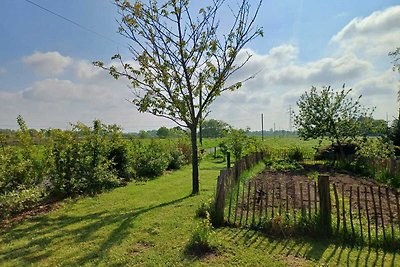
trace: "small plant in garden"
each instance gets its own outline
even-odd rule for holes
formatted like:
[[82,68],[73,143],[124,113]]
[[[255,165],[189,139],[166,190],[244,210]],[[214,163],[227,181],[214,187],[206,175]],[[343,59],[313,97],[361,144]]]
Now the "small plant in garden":
[[214,203],[213,199],[209,199],[208,201],[201,203],[201,205],[197,208],[196,213],[196,217],[201,218],[207,218],[207,217],[209,214],[212,219],[214,212]]
[[191,254],[204,254],[212,252],[216,250],[218,246],[217,238],[210,219],[210,214],[206,211],[206,217],[199,222],[192,235],[187,246],[187,252]]

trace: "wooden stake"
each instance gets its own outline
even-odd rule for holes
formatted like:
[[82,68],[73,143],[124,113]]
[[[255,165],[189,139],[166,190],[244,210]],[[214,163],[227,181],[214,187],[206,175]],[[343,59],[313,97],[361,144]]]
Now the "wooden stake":
[[244,203],[245,189],[246,185],[245,187],[245,182],[243,182],[242,197],[241,205],[242,205],[240,216],[240,222],[239,224],[241,227],[242,223],[243,216],[244,210]]
[[384,241],[386,241],[386,234],[384,220],[382,204],[381,189],[380,185],[379,187],[378,185],[378,192],[379,206],[381,218],[381,220],[383,232]]
[[352,187],[350,184],[350,190],[349,205],[349,210],[350,220],[352,232],[353,239],[355,235],[354,225],[353,222],[352,207]]
[[339,231],[340,223],[340,213],[339,200],[337,190],[336,184],[334,182],[333,187],[335,200],[336,214],[337,222],[336,229],[336,233],[340,232]]
[[311,219],[311,195],[310,188],[310,184],[308,181],[307,185],[308,197],[308,215],[310,221]]
[[251,186],[251,182],[248,182],[248,192],[247,197],[246,212],[246,218],[245,225],[248,225],[248,218],[250,207],[250,202]]
[[253,208],[252,219],[252,223],[251,223],[254,227],[255,221],[255,215],[256,199],[257,188],[256,181],[254,183],[254,188],[253,203]]
[[391,227],[391,235],[392,243],[394,240],[394,233],[393,216],[391,207],[390,198],[390,194],[389,189],[390,188],[386,187],[386,199],[388,207],[389,214],[389,218]]
[[367,187],[364,187],[365,204],[366,214],[367,218],[367,222],[368,238],[368,243],[371,244],[371,239],[370,222],[369,209],[368,205],[367,192]]
[[378,242],[378,217],[376,204],[373,188],[371,185],[370,189],[373,202],[374,213],[375,217],[375,227],[376,239]]
[[261,184],[260,199],[259,214],[259,223],[258,223],[260,226],[262,217],[263,211],[263,202],[264,192],[265,194],[264,189],[264,183]]
[[360,229],[361,237],[361,241],[364,242],[363,237],[363,230],[361,217],[361,213],[360,196],[360,189],[358,185],[357,187],[357,199],[358,213]]
[[345,212],[346,214],[345,207],[345,200],[344,202],[345,195],[344,184],[342,184],[342,208],[343,224],[343,229],[346,235],[347,233],[347,224],[346,217]]

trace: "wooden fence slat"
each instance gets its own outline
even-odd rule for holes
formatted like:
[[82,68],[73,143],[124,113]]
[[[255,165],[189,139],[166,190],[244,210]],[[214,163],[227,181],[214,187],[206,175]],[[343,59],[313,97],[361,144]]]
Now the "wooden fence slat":
[[286,181],[285,186],[285,192],[286,196],[285,200],[286,204],[285,202],[286,206],[286,216],[289,212],[289,199],[288,188],[288,184]]
[[281,188],[281,184],[279,181],[278,188],[278,213],[280,217],[282,214],[282,199]]
[[234,225],[236,225],[237,218],[238,208],[238,204],[240,203],[238,203],[240,191],[240,181],[239,183],[236,179],[237,185],[237,189],[236,204],[235,212],[234,217]]
[[397,221],[399,229],[399,233],[400,231],[400,210],[399,197],[399,193],[397,190],[395,194],[396,201],[397,217]]
[[381,188],[382,187],[378,186],[378,192],[379,206],[381,219],[383,234],[384,241],[386,242],[386,235],[384,219],[383,212],[382,203]]
[[315,180],[314,182],[314,204],[315,214],[316,216],[318,212],[317,203],[317,184]]
[[308,200],[308,215],[310,221],[311,219],[311,193],[310,186],[310,182],[307,182]]
[[296,185],[297,184],[293,183],[293,193],[292,197],[293,203],[293,214],[294,222],[296,225]]
[[256,180],[254,183],[254,188],[253,203],[252,221],[252,223],[250,224],[254,225],[255,223],[255,215],[256,201],[257,185]]
[[266,219],[268,219],[268,208],[269,202],[268,204],[269,196],[269,187],[267,183],[266,186],[266,202],[265,211]]
[[353,222],[352,205],[352,187],[351,184],[349,188],[350,188],[349,205],[349,212],[351,227],[352,233],[353,239],[355,235],[354,225]]
[[392,209],[391,211],[390,194],[389,189],[390,188],[386,187],[386,198],[388,209],[389,214],[389,218],[391,229],[391,235],[392,243],[394,240],[394,233],[393,218]]
[[247,196],[246,211],[246,216],[245,225],[248,225],[248,218],[250,207],[249,208],[250,202],[251,186],[251,182],[248,182],[248,192]]
[[366,214],[367,218],[367,222],[368,238],[368,244],[371,244],[371,237],[370,224],[371,226],[370,220],[368,204],[367,193],[367,187],[364,187],[365,204]]
[[243,182],[242,197],[241,205],[242,205],[240,216],[240,221],[239,225],[242,226],[242,222],[244,210],[244,205],[243,207],[244,203],[245,189],[246,185],[245,187],[245,182]]
[[304,220],[305,214],[305,212],[303,204],[303,185],[304,184],[300,183],[300,200],[301,210],[301,214],[302,220]]
[[335,200],[336,214],[337,222],[336,229],[336,233],[338,233],[340,228],[339,229],[340,225],[340,213],[339,200],[337,190],[336,183],[333,183],[334,196]]
[[343,183],[342,186],[342,191],[341,189],[342,197],[342,208],[343,224],[343,229],[345,233],[346,235],[347,233],[347,223],[346,218],[345,201],[345,188],[344,190],[345,185]]
[[261,183],[261,189],[259,197],[260,201],[259,208],[259,224],[258,222],[259,226],[261,223],[263,212],[263,197],[265,193],[264,188],[264,183]]
[[275,185],[273,182],[272,186],[271,201],[272,209],[271,218],[274,218],[275,201]]
[[361,241],[364,242],[363,235],[363,229],[362,224],[361,213],[360,196],[360,188],[361,187],[357,186],[357,204],[358,214],[360,230],[361,237]]
[[376,203],[374,193],[373,187],[371,185],[370,187],[371,195],[373,203],[374,212],[375,220],[375,231],[376,239],[378,242],[378,217]]
[[230,198],[229,202],[228,215],[228,224],[230,224],[231,211],[233,198],[233,172],[232,169],[229,177],[229,192]]

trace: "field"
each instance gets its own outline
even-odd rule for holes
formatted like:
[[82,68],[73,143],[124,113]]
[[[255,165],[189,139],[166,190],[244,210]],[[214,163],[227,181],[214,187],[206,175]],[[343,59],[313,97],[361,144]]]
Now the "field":
[[154,180],[146,182],[134,182],[126,186],[91,198],[71,199],[60,203],[58,208],[52,212],[26,218],[22,221],[3,225],[0,234],[0,266],[20,266],[24,265],[45,266],[63,265],[68,266],[121,266],[126,265],[149,266],[224,266],[228,265],[239,266],[358,266],[396,266],[396,254],[362,248],[341,246],[327,241],[317,241],[310,239],[274,239],[250,230],[229,228],[220,228],[216,230],[219,247],[217,252],[199,257],[186,253],[186,248],[192,232],[198,221],[195,217],[195,210],[203,202],[213,196],[218,172],[225,164],[208,158],[204,159],[200,166],[201,178],[201,195],[190,197],[190,165],[174,172],[170,172]]

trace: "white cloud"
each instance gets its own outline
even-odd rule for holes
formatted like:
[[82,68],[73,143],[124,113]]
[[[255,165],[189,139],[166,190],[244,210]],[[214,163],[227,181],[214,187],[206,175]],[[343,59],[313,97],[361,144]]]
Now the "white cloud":
[[30,67],[36,72],[42,75],[50,77],[58,75],[63,73],[66,68],[72,63],[72,59],[69,57],[61,55],[59,52],[49,52],[45,53],[39,52],[35,52],[34,54],[22,58],[23,62]]
[[399,45],[400,27],[400,6],[393,6],[381,11],[377,11],[364,18],[356,18],[351,21],[340,31],[332,37],[331,42],[339,45],[339,51],[346,53],[350,51],[359,55],[371,57],[385,55]]
[[80,60],[76,65],[75,68],[75,72],[76,76],[82,79],[90,79],[95,77],[101,73],[102,71],[100,68],[96,67],[91,63],[88,61],[84,60]]

